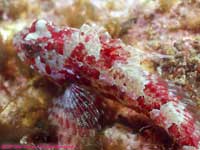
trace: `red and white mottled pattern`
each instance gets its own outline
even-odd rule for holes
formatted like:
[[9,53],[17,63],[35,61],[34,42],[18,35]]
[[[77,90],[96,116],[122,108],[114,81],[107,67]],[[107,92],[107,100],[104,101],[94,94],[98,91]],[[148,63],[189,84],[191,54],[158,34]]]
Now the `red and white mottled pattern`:
[[[172,102],[167,102],[166,104],[162,105],[160,109],[155,109],[150,112],[151,116],[152,119],[156,121],[155,122],[164,128],[165,128],[168,133],[171,133],[172,136],[176,138],[177,142],[181,145],[198,145],[198,141],[200,133],[195,124],[194,123],[193,117],[191,115],[187,110],[185,105],[183,103],[179,102],[175,102],[171,101]],[[198,140],[193,140],[196,139]]]
[[199,130],[194,119],[182,101],[182,97],[176,94],[169,87],[168,83],[156,75],[153,75],[144,70],[141,65],[141,61],[146,57],[144,52],[135,48],[126,45],[119,39],[113,39],[102,29],[87,25],[83,25],[80,30],[71,28],[65,28],[61,29],[43,20],[35,21],[30,28],[24,30],[15,37],[14,44],[17,49],[20,58],[44,75],[49,76],[59,82],[67,81],[76,82],[87,86],[93,88],[103,96],[119,100],[123,100],[123,104],[139,108],[142,111],[149,114],[156,124],[162,127],[178,142],[180,146],[184,148],[188,146],[196,148],[199,148],[200,138]]

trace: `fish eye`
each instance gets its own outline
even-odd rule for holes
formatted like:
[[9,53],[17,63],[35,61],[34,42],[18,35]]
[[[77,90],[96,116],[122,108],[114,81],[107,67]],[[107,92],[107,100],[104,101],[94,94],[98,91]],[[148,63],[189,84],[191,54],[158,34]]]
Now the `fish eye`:
[[38,56],[41,49],[41,47],[40,46],[36,44],[32,45],[28,44],[24,44],[23,46],[25,50],[26,53],[25,53],[28,58],[34,58]]

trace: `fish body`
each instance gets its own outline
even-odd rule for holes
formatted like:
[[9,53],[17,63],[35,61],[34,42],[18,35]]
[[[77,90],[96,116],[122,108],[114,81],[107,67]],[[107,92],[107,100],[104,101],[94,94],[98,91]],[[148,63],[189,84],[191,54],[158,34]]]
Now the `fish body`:
[[50,77],[56,81],[61,83],[67,81],[69,81],[95,89],[96,92],[107,98],[115,99],[126,105],[137,109],[146,114],[159,126],[165,129],[172,138],[180,145],[181,149],[200,149],[200,132],[198,122],[194,118],[192,113],[187,109],[187,105],[183,102],[183,98],[175,89],[171,89],[169,83],[162,79],[158,75],[150,73],[144,69],[141,64],[145,57],[149,54],[130,46],[125,45],[120,39],[112,39],[104,29],[95,26],[83,25],[80,29],[68,28],[70,27],[60,28],[43,20],[38,20],[33,23],[31,27],[25,29],[16,35],[14,42],[14,44],[18,52],[19,57],[33,68],[42,74]]

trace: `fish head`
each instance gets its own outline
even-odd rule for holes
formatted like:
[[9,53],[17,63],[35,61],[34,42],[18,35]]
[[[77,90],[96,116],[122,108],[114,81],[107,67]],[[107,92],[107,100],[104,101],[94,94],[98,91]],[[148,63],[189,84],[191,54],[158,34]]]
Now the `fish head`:
[[57,72],[53,74],[55,74],[60,71],[64,68],[64,65],[67,55],[64,55],[64,45],[68,35],[69,38],[71,32],[73,32],[73,29],[61,29],[55,26],[50,22],[45,21],[47,20],[40,19],[42,20],[37,20],[32,23],[32,25],[28,28],[23,29],[23,30],[15,35],[13,42],[15,48],[16,48],[19,58],[34,69],[45,75],[46,75],[52,76],[51,72]]

